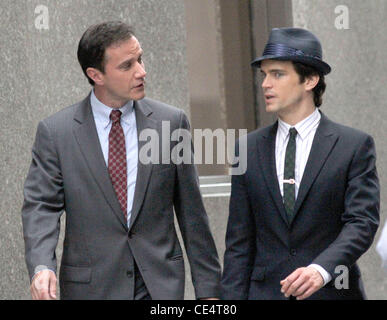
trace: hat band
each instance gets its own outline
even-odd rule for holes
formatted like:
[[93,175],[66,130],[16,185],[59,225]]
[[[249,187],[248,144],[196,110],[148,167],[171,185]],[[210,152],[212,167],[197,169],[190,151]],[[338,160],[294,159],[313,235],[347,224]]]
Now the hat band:
[[270,43],[266,45],[266,46],[263,53],[263,56],[269,55],[280,56],[301,56],[310,57],[321,60],[322,58],[323,57],[305,54],[302,50],[295,49],[282,44],[270,44]]

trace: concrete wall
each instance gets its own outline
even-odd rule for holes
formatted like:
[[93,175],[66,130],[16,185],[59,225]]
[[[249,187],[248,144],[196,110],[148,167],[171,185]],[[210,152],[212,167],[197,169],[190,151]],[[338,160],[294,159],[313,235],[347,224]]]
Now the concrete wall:
[[[387,217],[386,209],[387,201],[387,150],[385,129],[387,125],[387,92],[386,88],[387,80],[385,53],[387,49],[387,1],[383,0],[364,1],[358,0],[293,0],[293,16],[294,26],[306,28],[315,33],[322,42],[326,61],[332,66],[332,73],[327,76],[327,89],[324,102],[321,108],[332,120],[360,129],[372,135],[375,140],[377,152],[377,164],[381,187],[381,226],[382,228]],[[375,244],[370,249],[360,260],[360,265],[362,272],[366,291],[369,299],[387,299],[387,274],[382,271],[380,258],[375,251]],[[340,18],[344,18],[340,5],[348,9],[348,25]],[[380,228],[376,238],[380,237]],[[343,26],[349,29],[339,29]]]

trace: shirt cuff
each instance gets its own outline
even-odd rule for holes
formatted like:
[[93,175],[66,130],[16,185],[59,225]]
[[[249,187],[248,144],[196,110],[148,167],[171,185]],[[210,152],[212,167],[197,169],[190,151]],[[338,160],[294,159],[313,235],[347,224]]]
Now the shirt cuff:
[[46,266],[42,265],[40,265],[36,267],[34,271],[35,271],[35,272],[31,280],[31,284],[32,283],[34,279],[37,275],[39,273],[45,270],[48,270],[54,273],[54,275],[56,275],[55,271]]
[[333,279],[332,278],[331,276],[324,268],[317,264],[310,264],[309,267],[313,267],[314,268],[319,272],[322,277],[324,282],[323,285],[324,286],[329,282]]

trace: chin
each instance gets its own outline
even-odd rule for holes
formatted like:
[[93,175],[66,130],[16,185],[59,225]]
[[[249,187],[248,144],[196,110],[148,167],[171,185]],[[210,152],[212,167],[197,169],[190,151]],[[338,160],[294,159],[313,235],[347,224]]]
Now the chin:
[[141,93],[140,95],[140,93],[132,96],[130,99],[133,100],[140,100],[144,98],[145,96],[145,92]]
[[277,110],[275,106],[273,105],[266,105],[266,112],[271,113],[276,112]]
[[144,98],[145,96],[145,94],[142,95],[137,97],[132,100],[140,100]]

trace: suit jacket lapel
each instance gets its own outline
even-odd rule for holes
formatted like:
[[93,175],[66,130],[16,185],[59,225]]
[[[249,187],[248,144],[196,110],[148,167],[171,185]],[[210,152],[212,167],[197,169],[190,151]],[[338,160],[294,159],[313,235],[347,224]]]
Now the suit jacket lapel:
[[115,214],[126,229],[128,227],[116,196],[102,152],[90,104],[90,94],[80,105],[73,119],[77,122],[73,130],[75,137],[80,147],[80,149],[86,161],[88,166],[102,193]]
[[[142,205],[146,192],[148,186],[151,173],[153,165],[149,164],[145,165],[138,161],[136,184],[135,189],[133,203],[131,213],[130,223],[129,230],[130,230],[134,223],[137,217]],[[157,122],[150,118],[152,111],[151,107],[143,100],[135,101],[134,105],[136,117],[136,121],[138,137],[139,138],[141,132],[145,129],[153,129],[157,130]],[[138,139],[138,153],[140,156],[140,151],[143,146],[148,142],[144,141],[141,141]]]
[[278,125],[278,121],[276,123],[269,127],[266,132],[262,133],[264,134],[258,138],[257,143],[259,159],[260,163],[266,183],[271,194],[273,200],[277,207],[279,212],[285,223],[289,226],[286,212],[280,190],[278,182],[278,178],[276,169],[275,156],[275,146],[276,136]]
[[317,177],[328,157],[338,138],[338,135],[334,131],[333,127],[331,126],[331,122],[325,115],[321,113],[321,118],[319,126],[317,129],[312,146],[308,160],[306,165],[296,201],[294,210],[293,221],[296,216],[313,183]]

